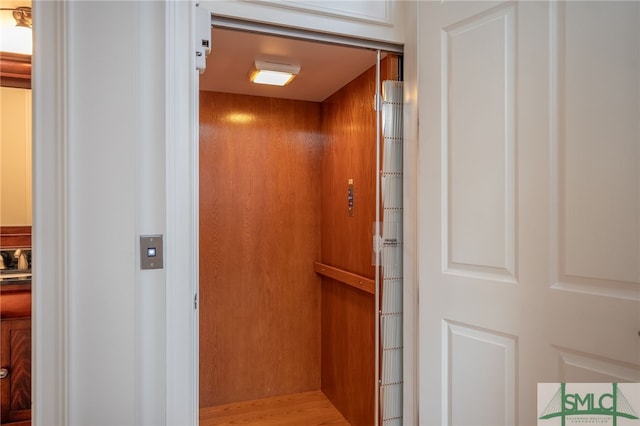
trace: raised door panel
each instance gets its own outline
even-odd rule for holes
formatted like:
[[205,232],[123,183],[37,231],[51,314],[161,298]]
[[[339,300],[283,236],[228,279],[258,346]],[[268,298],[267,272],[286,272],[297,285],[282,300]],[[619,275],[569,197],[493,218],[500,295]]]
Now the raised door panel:
[[[447,378],[443,383],[444,403],[446,407],[442,424],[468,425],[475,424],[489,425],[494,424],[514,425],[518,423],[516,418],[517,360],[517,337],[501,333],[451,321],[443,321],[443,368]],[[493,383],[493,392],[477,392],[476,384]]]
[[402,23],[404,18],[404,2],[390,0],[374,1],[304,1],[288,2],[268,0],[258,0],[212,1],[200,1],[201,6],[208,9],[214,15],[283,26],[368,39],[380,40],[400,44],[404,43],[404,27]]
[[443,98],[443,116],[442,153],[442,191],[445,198],[443,204],[443,268],[448,273],[515,282],[516,277],[515,180],[515,118],[513,105],[515,97],[515,5],[509,5],[445,27],[443,38],[443,66],[442,85],[449,95]]
[[588,6],[561,2],[554,5],[551,11],[552,82],[551,102],[558,113],[552,117],[552,167],[554,278],[556,288],[591,294],[639,300],[640,296],[640,222],[638,214],[640,207],[640,128],[637,121],[640,114],[639,46],[640,9],[637,3],[595,2]]

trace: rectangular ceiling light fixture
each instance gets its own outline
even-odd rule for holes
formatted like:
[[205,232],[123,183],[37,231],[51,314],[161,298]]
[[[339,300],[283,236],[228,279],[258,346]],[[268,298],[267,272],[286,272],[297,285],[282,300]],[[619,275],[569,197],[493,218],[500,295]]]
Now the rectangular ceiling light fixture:
[[284,86],[293,80],[300,70],[300,65],[295,65],[285,64],[263,61],[256,60],[249,73],[249,79],[254,83],[271,85]]

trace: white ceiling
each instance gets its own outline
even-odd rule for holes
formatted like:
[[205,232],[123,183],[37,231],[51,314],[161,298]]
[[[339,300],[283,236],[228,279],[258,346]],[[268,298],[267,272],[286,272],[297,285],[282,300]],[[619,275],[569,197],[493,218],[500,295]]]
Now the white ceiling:
[[[207,61],[207,69],[200,79],[201,90],[321,102],[376,63],[376,53],[371,50],[320,43],[218,28],[212,30],[212,49]],[[283,63],[300,65],[300,72],[292,82],[283,87],[268,86],[251,83],[248,79],[248,73],[255,59]]]

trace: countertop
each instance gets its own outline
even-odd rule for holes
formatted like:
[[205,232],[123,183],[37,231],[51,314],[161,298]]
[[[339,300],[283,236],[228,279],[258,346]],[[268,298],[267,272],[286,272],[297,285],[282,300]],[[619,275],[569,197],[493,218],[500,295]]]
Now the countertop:
[[17,271],[19,270],[11,271],[5,271],[0,272],[0,287],[4,289],[7,286],[11,285],[24,284],[28,284],[30,285],[32,277],[31,271]]

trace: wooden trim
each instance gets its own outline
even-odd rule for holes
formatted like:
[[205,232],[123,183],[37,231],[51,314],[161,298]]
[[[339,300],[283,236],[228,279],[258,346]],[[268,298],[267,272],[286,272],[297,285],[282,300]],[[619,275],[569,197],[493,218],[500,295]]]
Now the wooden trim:
[[50,424],[65,425],[71,423],[70,406],[76,401],[70,397],[69,380],[71,371],[69,357],[72,352],[70,328],[68,321],[72,305],[70,301],[78,292],[68,289],[70,239],[68,162],[69,152],[67,148],[70,107],[68,100],[72,86],[66,65],[69,61],[72,30],[67,18],[72,16],[72,2],[54,2],[38,1],[33,3],[33,11],[38,30],[34,32],[34,62],[38,64],[33,70],[33,112],[33,159],[34,165],[33,172],[33,246],[46,256],[33,257],[32,268],[34,277],[42,277],[41,285],[35,285],[32,289],[33,335],[34,348],[32,359],[34,372],[32,393],[33,407],[32,416],[34,424]]
[[31,74],[32,68],[31,59],[31,55],[21,54],[6,52],[0,52],[0,86],[9,87],[31,89]]
[[[164,8],[164,22],[172,23],[165,28],[166,41],[163,45],[165,58],[164,67],[166,117],[165,137],[165,173],[166,255],[172,258],[172,267],[165,267],[166,308],[156,303],[149,304],[148,309],[158,309],[160,316],[164,311],[166,316],[164,335],[161,331],[159,337],[165,336],[166,344],[159,356],[165,355],[165,376],[139,376],[142,384],[137,392],[136,409],[145,414],[157,413],[160,417],[153,416],[148,419],[161,419],[164,413],[164,425],[198,424],[198,371],[198,322],[199,310],[194,309],[193,301],[198,291],[199,247],[199,189],[198,185],[199,167],[199,153],[198,74],[195,70],[195,55],[191,54],[194,48],[195,20],[195,2],[167,2]],[[164,379],[165,404],[149,396],[156,380]],[[157,347],[151,341],[145,350],[152,351]],[[138,323],[146,331],[148,326],[143,320]]]
[[0,247],[7,248],[31,248],[31,226],[2,226],[0,229]]
[[8,284],[4,284],[0,285],[0,295],[17,292],[27,291],[31,292],[31,280],[29,280]]
[[371,294],[375,294],[375,280],[358,275],[338,268],[323,264],[319,262],[314,262],[314,271],[319,274],[356,288]]
[[0,226],[0,234],[5,235],[31,235],[31,226],[26,225],[24,226]]

